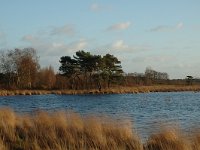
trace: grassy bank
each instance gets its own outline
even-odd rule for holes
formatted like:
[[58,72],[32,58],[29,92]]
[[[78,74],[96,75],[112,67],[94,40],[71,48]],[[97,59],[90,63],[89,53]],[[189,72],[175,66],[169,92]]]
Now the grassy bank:
[[200,87],[199,85],[187,86],[168,85],[163,85],[161,86],[155,85],[153,86],[145,86],[127,87],[117,87],[108,89],[104,89],[100,91],[96,89],[86,90],[0,90],[0,96],[23,95],[34,95],[53,94],[63,95],[67,94],[113,94],[132,93],[138,93],[157,92],[169,92],[188,91],[193,91],[198,92],[200,91]]
[[39,112],[34,115],[26,115],[24,116],[15,114],[12,110],[6,109],[0,109],[0,149],[3,150],[95,150],[163,150],[196,150],[200,149],[200,132],[196,132],[195,134],[191,135],[189,139],[185,136],[176,130],[167,130],[151,135],[146,141],[142,143],[141,140],[133,130],[131,124],[124,124],[111,120],[103,118],[91,117],[80,117],[78,114],[62,112],[55,112],[50,114],[43,112]]

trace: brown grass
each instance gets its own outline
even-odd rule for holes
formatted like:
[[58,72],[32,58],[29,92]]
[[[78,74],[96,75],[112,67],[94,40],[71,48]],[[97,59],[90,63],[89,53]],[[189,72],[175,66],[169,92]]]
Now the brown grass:
[[200,150],[200,132],[196,132],[188,138],[188,137],[183,135],[179,130],[171,129],[164,130],[159,132],[152,135],[143,143],[141,141],[138,137],[136,133],[132,129],[132,125],[129,123],[121,123],[103,118],[93,117],[81,117],[80,115],[70,112],[56,112],[52,113],[42,112],[38,112],[33,115],[18,115],[11,110],[6,108],[0,110],[0,150]]
[[152,86],[145,86],[127,87],[118,87],[106,89],[103,89],[100,91],[96,89],[84,90],[0,90],[0,96],[4,96],[23,95],[37,95],[54,94],[61,95],[70,94],[74,95],[79,94],[114,94],[133,93],[139,93],[158,92],[173,92],[186,91],[190,91],[199,92],[200,90],[200,85],[183,86],[173,85],[154,85]]
[[101,150],[118,149],[142,149],[142,145],[139,139],[132,131],[130,127],[124,126],[119,126],[114,122],[105,121],[107,120],[94,117],[88,117],[84,118],[74,113],[60,112],[51,113],[43,112],[39,112],[34,115],[23,116],[15,114],[12,110],[6,109],[0,109],[0,149],[11,150],[67,150],[65,149],[74,150],[97,149]]

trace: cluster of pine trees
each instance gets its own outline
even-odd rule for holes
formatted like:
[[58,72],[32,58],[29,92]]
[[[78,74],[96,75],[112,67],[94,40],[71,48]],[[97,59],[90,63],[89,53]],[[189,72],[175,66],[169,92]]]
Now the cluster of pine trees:
[[61,65],[59,69],[61,72],[61,74],[67,76],[70,81],[71,90],[72,89],[77,89],[81,88],[86,89],[97,88],[101,91],[102,86],[106,86],[109,88],[111,83],[120,84],[120,81],[122,81],[122,77],[123,71],[121,66],[121,62],[119,61],[117,57],[113,56],[114,55],[107,54],[103,56],[99,55],[93,55],[89,52],[81,51],[77,51],[75,55],[73,57],[67,56],[65,56],[61,57],[60,61]]

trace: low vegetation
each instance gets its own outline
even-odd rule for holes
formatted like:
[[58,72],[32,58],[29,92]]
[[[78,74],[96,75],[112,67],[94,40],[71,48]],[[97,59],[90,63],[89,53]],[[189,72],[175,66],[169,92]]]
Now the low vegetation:
[[44,95],[48,94],[65,95],[86,94],[118,94],[133,93],[135,94],[140,93],[159,92],[174,92],[189,91],[200,92],[200,86],[198,85],[187,86],[173,85],[157,85],[152,86],[145,86],[127,87],[118,87],[103,89],[100,91],[96,89],[84,90],[0,90],[0,96],[5,96],[24,95]]
[[80,115],[70,112],[55,112],[51,113],[43,112],[36,112],[31,115],[19,115],[13,112],[12,110],[4,108],[5,109],[0,108],[0,149],[3,150],[67,150],[65,149],[74,150],[121,150],[196,150],[200,149],[200,132],[196,132],[188,137],[183,135],[179,130],[171,129],[163,130],[160,132],[152,134],[148,139],[142,142],[142,141],[134,131],[130,122],[119,122],[104,117],[91,117],[93,116],[81,117]]

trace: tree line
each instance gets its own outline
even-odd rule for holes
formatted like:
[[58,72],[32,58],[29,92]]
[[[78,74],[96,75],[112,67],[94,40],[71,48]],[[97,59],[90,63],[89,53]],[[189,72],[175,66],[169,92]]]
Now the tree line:
[[[123,86],[147,85],[162,84],[184,84],[188,83],[188,79],[186,80],[169,80],[168,74],[164,72],[159,72],[149,68],[146,69],[145,73],[132,73],[128,74],[124,73],[121,65],[121,61],[115,56],[110,54],[100,55],[95,55],[88,52],[82,50],[77,52],[72,56],[61,56],[59,61],[60,65],[58,73],[55,72],[52,66],[41,68],[39,62],[39,58],[34,48],[25,48],[23,49],[17,49],[2,51],[0,57],[0,88],[3,89],[71,89],[75,90],[92,89],[96,89],[100,90],[104,88]],[[196,81],[192,83],[191,78],[189,84],[194,83],[200,84],[199,80],[194,80]]]
[[39,57],[38,57],[35,49],[31,48],[25,48],[23,49],[19,49],[9,50],[1,52],[0,63],[0,88],[11,89],[71,89],[75,90],[80,89],[92,89],[96,88],[100,90],[103,88],[108,88],[112,85],[115,84],[115,85],[119,84],[122,79],[123,75],[123,71],[121,66],[121,62],[113,55],[107,54],[103,56],[99,55],[93,55],[89,52],[82,51],[78,51],[72,56],[62,56],[59,61],[60,63],[59,72],[55,74],[53,67],[50,66],[45,68],[41,68],[39,62]]

